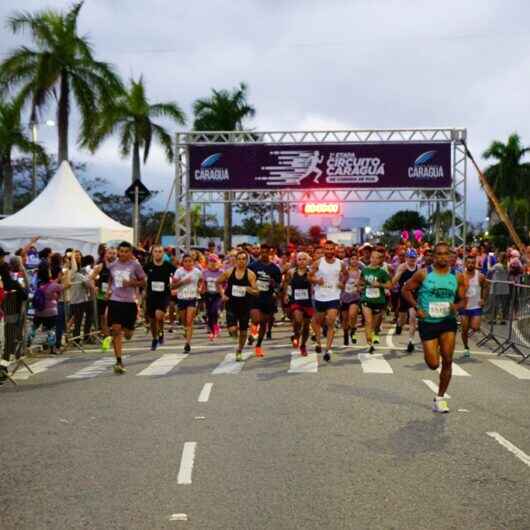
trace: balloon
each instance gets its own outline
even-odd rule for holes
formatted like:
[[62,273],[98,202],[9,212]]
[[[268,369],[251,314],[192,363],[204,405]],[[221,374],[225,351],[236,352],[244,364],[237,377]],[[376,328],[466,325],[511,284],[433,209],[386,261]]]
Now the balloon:
[[421,242],[423,237],[423,231],[419,229],[415,229],[417,230],[414,230],[414,236],[417,242]]
[[407,230],[403,230],[401,234],[402,239],[406,241],[409,239],[409,232]]

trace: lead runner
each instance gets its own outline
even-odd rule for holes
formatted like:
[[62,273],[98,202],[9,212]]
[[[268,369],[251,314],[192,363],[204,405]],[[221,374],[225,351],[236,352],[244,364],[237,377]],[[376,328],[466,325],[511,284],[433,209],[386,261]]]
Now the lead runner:
[[[452,374],[452,364],[455,345],[457,328],[456,315],[458,311],[465,303],[465,285],[462,275],[457,276],[451,272],[449,265],[449,248],[448,244],[441,242],[434,246],[434,260],[432,269],[422,269],[416,272],[403,288],[402,295],[409,305],[417,310],[417,316],[419,320],[419,332],[423,347],[425,362],[433,371],[439,368],[441,356],[441,369],[439,383],[438,395],[434,398],[433,407],[433,412],[448,413],[449,409],[445,396]],[[418,301],[413,295],[418,290]]]

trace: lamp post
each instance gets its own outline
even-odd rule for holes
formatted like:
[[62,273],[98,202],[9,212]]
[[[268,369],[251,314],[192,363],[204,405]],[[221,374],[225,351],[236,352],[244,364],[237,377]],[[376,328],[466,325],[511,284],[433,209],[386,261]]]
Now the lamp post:
[[[37,153],[33,152],[32,157],[32,173],[31,192],[31,196],[34,200],[37,194],[36,169],[36,154]],[[37,144],[38,126],[39,122],[32,120],[30,124],[32,131],[32,142]],[[55,126],[55,122],[52,120],[46,120],[45,123],[49,128]]]

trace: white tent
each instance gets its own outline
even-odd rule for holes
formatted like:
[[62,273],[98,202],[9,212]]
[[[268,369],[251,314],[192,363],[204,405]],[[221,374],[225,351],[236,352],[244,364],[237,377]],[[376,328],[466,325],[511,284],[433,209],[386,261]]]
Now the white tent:
[[39,236],[38,248],[50,247],[55,251],[63,252],[68,247],[78,249],[85,254],[95,254],[98,244],[114,240],[125,240],[132,242],[134,230],[115,221],[99,209],[77,180],[68,162],[64,161],[46,187],[31,203],[16,213],[0,221],[0,246],[12,252],[28,243],[35,236]]

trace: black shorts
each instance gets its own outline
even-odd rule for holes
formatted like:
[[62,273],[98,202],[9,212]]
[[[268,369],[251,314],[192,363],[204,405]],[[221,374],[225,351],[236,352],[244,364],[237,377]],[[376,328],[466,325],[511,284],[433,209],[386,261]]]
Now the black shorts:
[[249,309],[245,309],[233,308],[229,304],[226,309],[226,320],[228,328],[232,328],[238,326],[241,331],[245,331],[248,330],[249,324],[250,314]]
[[146,299],[146,316],[153,318],[157,310],[165,313],[169,304],[169,296],[150,296],[148,295]]
[[420,337],[422,341],[426,341],[433,340],[439,338],[443,334],[448,332],[457,333],[457,323],[455,318],[447,318],[447,319],[434,323],[422,321],[420,320],[418,324],[418,329]]
[[277,308],[274,299],[271,297],[255,297],[252,303],[251,309],[260,310],[263,314],[270,315],[274,314],[277,310]]
[[106,311],[108,307],[108,300],[100,299],[98,297],[97,302],[97,307],[98,317],[100,318],[104,316]]
[[181,311],[191,307],[196,309],[197,303],[197,299],[178,299],[177,302],[177,307],[179,311]]
[[362,302],[362,307],[370,309],[374,315],[377,315],[385,311],[387,303],[380,304],[382,303]]
[[339,310],[340,308],[340,300],[323,301],[319,301],[315,300],[315,309],[317,313],[325,313],[329,310]]
[[360,301],[358,300],[354,300],[356,301],[346,302],[341,301],[340,308],[341,311],[349,311],[350,306],[353,305],[359,305]]
[[125,329],[130,330],[134,330],[136,322],[138,309],[136,303],[132,302],[120,302],[112,300],[108,302],[108,325],[119,324]]

